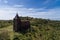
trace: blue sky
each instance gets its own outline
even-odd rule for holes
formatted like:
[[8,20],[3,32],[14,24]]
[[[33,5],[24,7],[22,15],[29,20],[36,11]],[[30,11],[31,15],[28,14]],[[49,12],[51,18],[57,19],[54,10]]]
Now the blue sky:
[[55,20],[60,20],[60,0],[0,0],[0,20],[6,20],[13,19],[17,12],[18,12],[19,16],[26,16],[40,18],[48,19]]

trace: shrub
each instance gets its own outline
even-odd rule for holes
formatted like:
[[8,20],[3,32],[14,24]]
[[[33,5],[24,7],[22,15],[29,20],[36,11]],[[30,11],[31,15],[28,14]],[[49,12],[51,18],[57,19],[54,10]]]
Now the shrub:
[[10,36],[7,30],[2,30],[0,33],[0,40],[10,40]]

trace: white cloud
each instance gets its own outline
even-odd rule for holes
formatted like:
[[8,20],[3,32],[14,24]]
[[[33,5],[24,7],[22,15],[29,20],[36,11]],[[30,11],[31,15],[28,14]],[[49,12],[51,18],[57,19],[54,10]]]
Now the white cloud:
[[3,2],[7,4],[8,2],[8,0],[3,0]]
[[0,0],[0,5],[4,4],[8,4],[8,0]]
[[[13,18],[17,11],[19,13],[19,15],[22,15],[22,16],[32,16],[32,15],[38,15],[39,14],[42,15],[42,14],[39,13],[39,12],[37,12],[32,7],[31,10],[29,10],[30,8],[29,9],[28,8],[4,7],[3,8],[0,8],[0,17],[4,17],[4,18],[0,18],[0,19],[4,19],[7,18],[8,19],[7,17],[10,17],[13,16],[11,19]],[[40,12],[44,14],[44,12]],[[7,17],[5,17],[7,15]],[[10,14],[12,14],[10,15]],[[14,14],[14,15],[13,14]],[[10,19],[10,18],[9,18]]]
[[23,7],[25,5],[13,5],[13,7]]
[[60,0],[46,0],[43,4],[44,5],[46,5],[49,6],[47,5],[55,3]]
[[44,8],[35,9],[33,8],[28,8],[18,7],[14,6],[16,7],[12,6],[3,6],[5,7],[0,7],[0,19],[13,19],[17,12],[18,12],[20,16],[27,16],[40,18],[55,19],[60,18],[59,14],[60,16],[60,8],[49,9],[48,11],[38,11],[41,10],[47,10]]
[[47,0],[42,4],[49,4],[47,3],[51,2],[51,0]]

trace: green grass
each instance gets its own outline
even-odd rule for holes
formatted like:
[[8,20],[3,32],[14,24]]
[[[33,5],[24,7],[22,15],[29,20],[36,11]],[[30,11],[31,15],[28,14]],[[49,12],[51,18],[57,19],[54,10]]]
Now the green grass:
[[60,30],[54,29],[53,27],[44,25],[40,26],[41,27],[35,26],[31,26],[31,31],[27,32],[26,34],[18,33],[13,31],[13,26],[12,25],[7,27],[1,28],[0,29],[0,33],[3,31],[8,31],[10,38],[10,40],[13,40],[14,36],[15,37],[21,40],[60,40]]
[[[12,26],[13,22],[11,21],[3,21],[5,20],[0,21],[0,25],[2,24],[2,26],[0,26],[0,36],[0,40],[1,40],[2,37],[4,40],[8,40],[8,38],[11,40],[15,39],[16,40],[60,40],[60,21],[48,20],[35,18],[29,18],[31,25],[31,29],[28,30],[27,33],[23,34],[25,33],[21,33],[15,32],[13,30],[13,24]],[[24,18],[21,19],[24,20]],[[25,17],[25,19],[26,19],[26,18]],[[9,25],[10,25],[10,26],[9,27]],[[5,27],[4,28],[4,26],[5,26]]]
[[13,30],[13,26],[12,25],[7,27],[1,28],[0,29],[0,33],[4,31],[7,31],[8,32],[11,39],[12,40],[14,34]]

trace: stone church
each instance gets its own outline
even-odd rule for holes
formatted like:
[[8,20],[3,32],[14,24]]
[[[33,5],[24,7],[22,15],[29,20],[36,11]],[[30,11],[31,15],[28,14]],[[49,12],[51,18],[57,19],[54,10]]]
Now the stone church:
[[17,13],[15,17],[13,20],[13,30],[16,32],[23,32],[29,29],[30,27],[30,21],[28,20],[21,20],[21,19],[18,15]]

